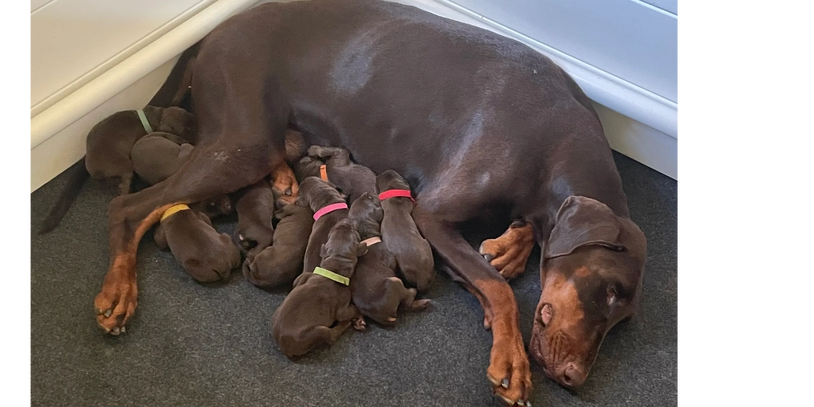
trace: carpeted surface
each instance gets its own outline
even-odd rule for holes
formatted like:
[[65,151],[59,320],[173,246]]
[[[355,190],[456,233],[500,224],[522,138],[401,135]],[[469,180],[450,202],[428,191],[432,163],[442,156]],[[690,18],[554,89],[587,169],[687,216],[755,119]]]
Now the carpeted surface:
[[[168,252],[157,251],[149,232],[139,251],[139,307],[124,336],[104,336],[95,324],[92,303],[107,268],[107,204],[113,192],[90,180],[60,226],[52,234],[32,237],[31,304],[32,405],[85,406],[108,405],[167,406],[442,406],[494,406],[485,374],[492,335],[482,327],[482,312],[475,298],[441,272],[427,297],[435,301],[431,311],[402,315],[395,330],[370,325],[367,332],[347,331],[332,348],[323,348],[294,363],[283,357],[269,335],[271,314],[284,298],[284,293],[271,294],[249,285],[237,270],[228,284],[204,285],[194,282]],[[633,218],[647,235],[649,248],[640,313],[634,320],[616,327],[608,334],[587,383],[574,393],[547,380],[538,366],[532,361],[534,406],[668,406],[677,404],[677,349],[676,182],[621,155],[616,155]],[[525,275],[512,282],[521,310],[521,324],[526,342],[530,336],[532,316],[539,294],[539,250],[534,251]],[[32,194],[32,236],[56,198],[66,179],[62,175]],[[231,223],[215,225],[222,231],[230,231]]]

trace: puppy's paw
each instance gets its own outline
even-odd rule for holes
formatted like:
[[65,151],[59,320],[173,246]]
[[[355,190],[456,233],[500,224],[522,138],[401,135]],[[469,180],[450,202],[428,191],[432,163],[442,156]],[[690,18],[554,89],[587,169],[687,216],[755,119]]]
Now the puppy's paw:
[[366,330],[366,322],[364,316],[358,316],[352,320],[352,324],[353,328],[354,329],[361,332]]

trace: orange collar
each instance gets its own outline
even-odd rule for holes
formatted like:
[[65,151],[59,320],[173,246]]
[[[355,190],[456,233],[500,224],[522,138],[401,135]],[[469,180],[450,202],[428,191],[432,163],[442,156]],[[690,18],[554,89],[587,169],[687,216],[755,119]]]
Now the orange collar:
[[320,178],[325,181],[328,181],[328,178],[325,164],[324,164],[320,166]]

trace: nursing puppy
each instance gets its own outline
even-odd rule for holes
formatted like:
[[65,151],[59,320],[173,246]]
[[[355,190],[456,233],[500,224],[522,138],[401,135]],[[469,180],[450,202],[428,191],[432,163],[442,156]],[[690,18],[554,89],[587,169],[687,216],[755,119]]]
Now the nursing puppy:
[[397,264],[395,258],[381,242],[380,225],[383,218],[383,211],[376,195],[370,192],[366,192],[353,202],[349,210],[348,217],[356,228],[362,241],[368,247],[368,252],[358,259],[356,269],[350,282],[353,302],[364,316],[371,318],[380,324],[387,326],[393,326],[397,319],[397,311],[400,306],[405,310],[414,311],[424,309],[431,300],[425,299],[415,300],[417,292],[415,288],[406,288],[395,272]]
[[317,177],[326,180],[327,177],[320,177],[320,169],[325,163],[317,158],[308,156],[304,156],[298,161],[293,169],[297,180],[301,183],[308,177]]
[[433,257],[430,245],[422,236],[418,230],[412,218],[411,214],[414,204],[409,185],[398,173],[392,170],[388,170],[379,175],[376,180],[384,216],[381,225],[382,240],[387,248],[395,257],[400,271],[404,280],[417,288],[419,292],[425,291],[433,280],[435,273]]
[[139,177],[151,185],[157,184],[176,172],[188,159],[194,148],[193,144],[186,143],[178,144],[182,141],[178,136],[163,132],[153,132],[139,139],[133,146],[131,153],[131,159],[134,171]]
[[344,199],[332,184],[315,177],[307,177],[300,186],[300,194],[297,200],[297,205],[308,207],[314,212],[314,221],[309,238],[304,258],[303,271],[310,272],[321,263],[320,248],[327,240],[331,228],[343,219],[347,218],[348,207]]
[[358,309],[351,303],[351,290],[348,285],[353,276],[358,257],[364,255],[367,249],[360,241],[359,235],[348,218],[344,218],[332,227],[325,243],[320,246],[321,261],[318,269],[301,274],[294,282],[294,288],[272,316],[272,335],[283,354],[290,358],[302,355],[321,344],[331,345],[351,324],[352,320],[360,316]]
[[275,217],[280,219],[274,232],[272,244],[261,251],[255,256],[246,258],[242,268],[244,276],[251,284],[263,288],[274,288],[286,286],[290,286],[294,280],[303,270],[303,261],[314,221],[313,212],[309,207],[305,207],[294,204],[288,204],[278,199]]
[[340,192],[348,197],[348,201],[352,203],[364,193],[367,192],[375,193],[376,189],[376,177],[375,173],[366,167],[355,163],[351,161],[349,151],[343,148],[335,147],[310,146],[308,150],[308,156],[326,159],[325,164],[325,170],[327,173],[327,180],[334,184]]
[[270,175],[272,191],[273,191],[276,199],[282,199],[287,203],[294,203],[299,194],[299,187],[297,179],[293,171],[285,162],[282,162],[273,169]]
[[139,139],[153,131],[167,133],[177,136],[175,144],[190,143],[195,143],[193,138],[195,133],[193,116],[184,109],[176,107],[161,108],[151,106],[147,106],[142,110],[147,123],[142,123],[137,110],[129,110],[117,112],[97,123],[90,131],[86,140],[86,146],[85,167],[92,178],[100,180],[119,180],[119,194],[129,193],[134,170],[131,160],[131,152],[134,145]]
[[271,245],[274,231],[273,222],[275,203],[275,195],[270,184],[263,179],[240,191],[236,200],[235,206],[238,217],[238,221],[233,233],[235,243],[240,247],[242,252],[248,257],[253,257],[261,251]]
[[200,282],[212,282],[220,280],[226,280],[230,275],[232,270],[240,266],[240,253],[227,233],[219,233],[214,229],[208,216],[203,212],[193,209],[186,205],[176,205],[165,212],[154,234],[154,239],[158,247],[163,250],[168,248],[186,271],[196,280]]

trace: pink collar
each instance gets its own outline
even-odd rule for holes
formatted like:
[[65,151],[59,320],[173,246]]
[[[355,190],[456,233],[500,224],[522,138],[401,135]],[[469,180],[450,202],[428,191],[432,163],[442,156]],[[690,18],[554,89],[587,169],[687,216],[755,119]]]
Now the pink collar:
[[415,200],[411,197],[411,191],[407,189],[390,189],[392,190],[385,191],[379,194],[380,201],[395,197],[406,197],[411,199],[415,204]]
[[323,216],[331,212],[342,209],[348,209],[347,203],[342,202],[340,203],[336,203],[328,205],[324,207],[319,210],[313,215],[313,219],[316,221]]

